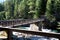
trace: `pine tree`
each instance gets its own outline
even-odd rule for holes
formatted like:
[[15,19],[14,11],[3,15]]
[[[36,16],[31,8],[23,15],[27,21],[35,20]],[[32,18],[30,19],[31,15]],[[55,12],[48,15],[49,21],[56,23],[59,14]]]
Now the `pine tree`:
[[3,11],[4,11],[4,5],[0,3],[0,12]]
[[56,25],[58,26],[57,29],[60,29],[60,0],[55,0],[54,7],[55,5],[55,16],[58,24]]
[[27,3],[26,5],[27,0],[22,0],[19,5],[18,8],[19,19],[20,18],[27,18],[27,13],[28,15],[27,11],[28,7],[27,9]]
[[0,20],[4,20],[5,19],[5,15],[3,14],[5,14],[4,7],[3,3],[0,3]]
[[45,16],[46,16],[48,20],[53,21],[51,22],[55,21],[55,17],[53,16],[54,12],[53,14],[54,11],[53,10],[54,6],[53,8],[53,4],[52,0],[48,0],[47,3],[46,7],[46,11]]
[[18,14],[19,5],[21,0],[14,0],[14,5],[15,3],[14,8],[14,18],[18,18],[19,17]]
[[15,0],[15,4],[14,11],[14,17],[17,18],[18,17],[17,14],[18,4],[18,0]]
[[59,22],[60,18],[59,15],[60,17],[60,0],[55,0],[55,5],[54,3],[55,9],[56,18]]
[[28,0],[28,3],[27,3],[29,7],[29,12],[28,12],[30,16],[28,17],[32,19],[35,18],[33,16],[35,13],[35,4],[36,0]]
[[5,13],[6,19],[10,19],[13,18],[12,7],[12,5],[11,0],[6,0],[4,4],[5,8]]
[[39,18],[39,17],[41,13],[42,4],[42,0],[36,0],[36,4],[35,11],[34,18]]

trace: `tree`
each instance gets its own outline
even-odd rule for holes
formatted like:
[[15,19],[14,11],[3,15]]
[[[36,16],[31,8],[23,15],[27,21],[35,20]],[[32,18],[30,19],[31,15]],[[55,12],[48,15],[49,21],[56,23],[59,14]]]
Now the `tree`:
[[36,0],[28,0],[27,5],[28,3],[29,8],[29,12],[28,12],[30,16],[28,17],[32,19],[33,19],[33,15],[35,14],[35,4]]
[[57,29],[60,29],[60,0],[55,0],[54,7],[55,5],[55,9],[53,10],[55,10],[55,14],[56,20],[58,24],[57,27],[58,25]]
[[56,10],[54,9],[56,9],[55,0],[49,0],[47,1],[46,12],[45,14],[46,18],[50,21],[46,24],[49,25],[47,27],[51,29],[56,30],[58,24],[56,20],[55,13]]
[[27,8],[28,10],[27,3],[26,5],[27,0],[22,0],[18,7],[18,10],[19,18],[27,18],[27,13],[28,15],[27,11],[28,12]]
[[0,3],[0,12],[3,11],[4,11],[4,5]]
[[5,12],[6,11],[2,11],[1,13],[0,11],[0,20],[5,20],[5,14],[4,16]]
[[54,14],[53,7],[54,9],[53,5],[53,1],[52,0],[48,0],[47,3],[46,7],[46,11],[45,15],[49,21],[50,20],[52,22],[56,20],[54,16],[52,15]]
[[42,0],[36,0],[35,12],[34,17],[35,18],[39,18],[40,15],[42,10],[41,11],[42,5]]
[[54,3],[55,8],[55,12],[56,16],[55,14],[57,21],[60,21],[60,16],[59,18],[60,14],[60,0],[55,0],[55,5]]
[[15,4],[14,2],[15,6],[14,4],[14,18],[18,18],[18,8],[20,7],[18,7],[20,3],[21,0],[14,0]]
[[12,7],[12,5],[11,0],[6,0],[4,4],[5,8],[5,13],[6,19],[10,19],[13,18]]

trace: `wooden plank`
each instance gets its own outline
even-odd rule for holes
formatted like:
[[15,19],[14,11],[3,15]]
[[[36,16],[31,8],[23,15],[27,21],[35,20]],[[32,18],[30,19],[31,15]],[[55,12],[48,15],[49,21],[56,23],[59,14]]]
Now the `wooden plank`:
[[2,29],[6,29],[19,32],[29,34],[37,35],[50,37],[60,38],[60,33],[52,33],[39,31],[33,31],[27,30],[23,30],[15,28],[4,28]]

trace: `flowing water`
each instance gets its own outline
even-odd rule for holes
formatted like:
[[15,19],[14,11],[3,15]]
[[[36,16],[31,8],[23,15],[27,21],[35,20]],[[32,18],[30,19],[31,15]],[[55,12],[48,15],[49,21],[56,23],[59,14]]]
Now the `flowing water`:
[[[52,38],[41,36],[34,35],[28,38],[22,37],[23,36],[17,37],[16,34],[13,38],[13,40],[60,40],[56,38]],[[29,30],[29,27],[18,27],[21,29]]]

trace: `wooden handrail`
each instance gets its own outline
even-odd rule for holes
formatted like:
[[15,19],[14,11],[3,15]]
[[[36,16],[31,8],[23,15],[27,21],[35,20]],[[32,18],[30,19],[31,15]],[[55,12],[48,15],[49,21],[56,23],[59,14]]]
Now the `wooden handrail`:
[[14,28],[8,28],[0,27],[1,30],[3,30],[7,31],[8,35],[8,40],[13,40],[11,39],[12,33],[12,31],[21,32],[22,33],[31,34],[35,35],[44,36],[50,37],[59,38],[59,40],[60,40],[60,33],[51,33],[47,32],[37,31],[25,30]]
[[44,21],[44,19],[29,19],[31,20],[27,19],[21,20],[17,19],[15,20],[0,20],[0,26],[1,24],[3,28],[3,25],[5,27],[10,26],[8,27],[12,27],[15,26],[13,27],[17,26],[29,24],[39,22]]

